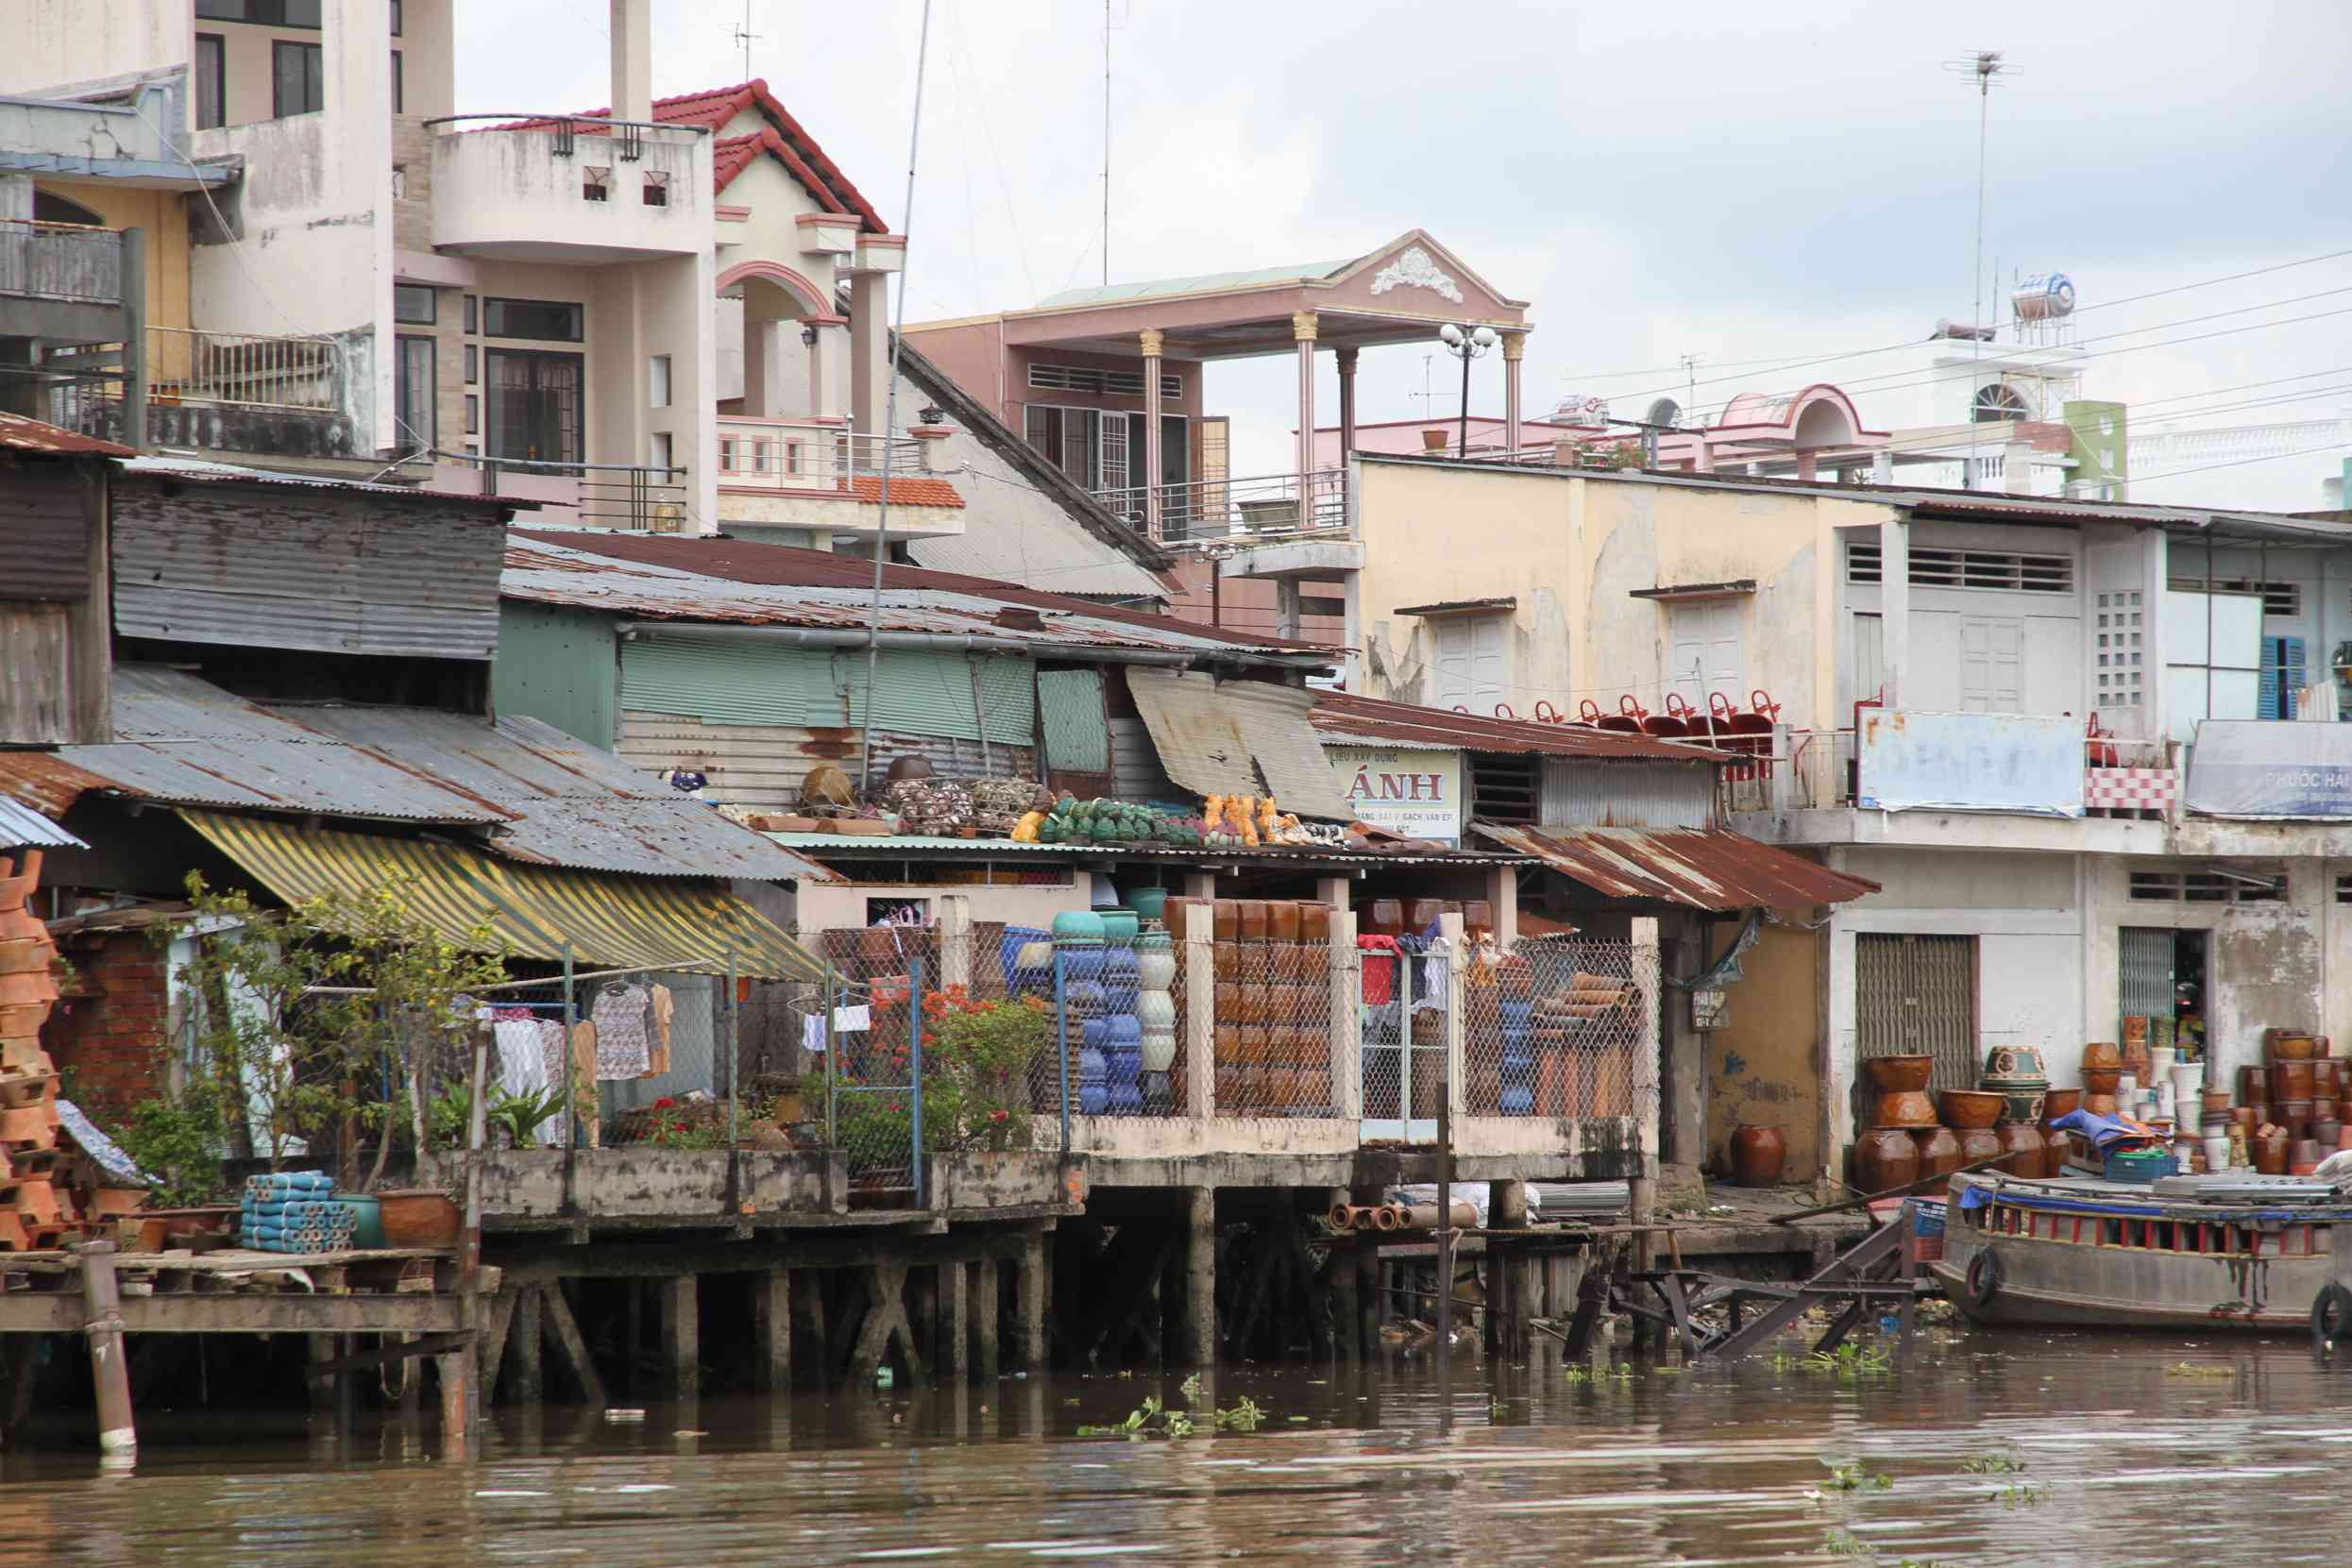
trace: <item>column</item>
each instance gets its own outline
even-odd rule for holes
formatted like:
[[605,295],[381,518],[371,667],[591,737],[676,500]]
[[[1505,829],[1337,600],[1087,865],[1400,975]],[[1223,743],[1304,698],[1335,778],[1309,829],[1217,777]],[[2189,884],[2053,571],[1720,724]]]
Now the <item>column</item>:
[[853,430],[861,434],[888,435],[887,415],[889,376],[888,274],[859,271],[851,278],[849,405]]
[[776,1268],[752,1277],[755,1295],[755,1324],[758,1340],[756,1369],[762,1392],[784,1393],[791,1389],[791,1276],[788,1269]]
[[1184,1327],[1178,1354],[1184,1364],[1194,1367],[1214,1367],[1217,1351],[1215,1306],[1215,1192],[1211,1187],[1188,1187],[1181,1189],[1184,1264]]
[[659,1287],[664,1317],[663,1326],[671,1371],[671,1389],[677,1399],[693,1399],[699,1393],[699,1275],[684,1273],[662,1280]]
[[1879,525],[1881,554],[1881,589],[1883,691],[1886,709],[1892,712],[1901,708],[1901,681],[1907,663],[1908,620],[1907,520],[1896,515]]
[[1047,1267],[1043,1234],[1033,1232],[1023,1239],[1016,1283],[1016,1326],[1019,1339],[1018,1352],[1023,1369],[1034,1379],[1045,1373],[1047,1290]]
[[837,314],[814,314],[800,318],[800,327],[814,333],[814,342],[809,346],[808,392],[810,416],[821,420],[846,421],[850,415],[849,333],[850,321]]
[[611,113],[616,120],[645,122],[651,121],[650,0],[611,0],[609,13]]
[[1339,413],[1340,435],[1339,466],[1345,469],[1356,447],[1356,373],[1361,351],[1354,347],[1342,347],[1335,350],[1339,379]]
[[1294,312],[1293,318],[1298,370],[1296,470],[1300,478],[1300,512],[1297,526],[1305,527],[1309,517],[1309,499],[1306,493],[1305,476],[1312,471],[1315,420],[1313,397],[1314,384],[1313,356],[1319,320],[1314,311]]
[[[1145,329],[1139,333],[1143,373],[1146,427],[1142,457],[1145,532],[1154,542],[1161,538],[1163,497],[1161,487],[1162,466],[1162,428],[1161,359],[1165,336],[1159,329]],[[1137,483],[1137,476],[1130,472],[1129,483]]]
[[1526,335],[1525,330],[1506,330],[1501,333],[1504,372],[1505,409],[1504,413],[1506,450],[1515,453],[1520,444],[1522,433],[1521,371]]

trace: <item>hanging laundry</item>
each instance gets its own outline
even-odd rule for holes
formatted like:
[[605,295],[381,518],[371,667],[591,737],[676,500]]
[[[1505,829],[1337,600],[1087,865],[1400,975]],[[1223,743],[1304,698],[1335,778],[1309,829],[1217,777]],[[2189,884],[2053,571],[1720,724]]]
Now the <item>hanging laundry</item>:
[[550,1083],[539,1021],[525,1014],[521,1019],[502,1018],[492,1022],[492,1034],[497,1055],[496,1082],[510,1095],[528,1095],[545,1088]]
[[645,985],[623,985],[605,986],[600,992],[590,1011],[597,1043],[594,1075],[599,1080],[633,1079],[644,1076],[650,1071],[651,998]]
[[658,1076],[670,1071],[671,1028],[674,1017],[675,1003],[673,995],[666,986],[653,985],[649,987],[653,1033],[646,1076]]

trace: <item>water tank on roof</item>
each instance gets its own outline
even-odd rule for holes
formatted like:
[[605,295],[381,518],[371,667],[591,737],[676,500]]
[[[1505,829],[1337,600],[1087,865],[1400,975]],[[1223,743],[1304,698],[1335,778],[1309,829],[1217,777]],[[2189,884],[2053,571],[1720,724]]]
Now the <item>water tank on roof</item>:
[[2011,298],[2014,316],[2021,321],[2048,321],[2070,316],[2075,309],[2076,295],[2074,285],[2065,274],[2054,272],[2026,278],[2014,289]]

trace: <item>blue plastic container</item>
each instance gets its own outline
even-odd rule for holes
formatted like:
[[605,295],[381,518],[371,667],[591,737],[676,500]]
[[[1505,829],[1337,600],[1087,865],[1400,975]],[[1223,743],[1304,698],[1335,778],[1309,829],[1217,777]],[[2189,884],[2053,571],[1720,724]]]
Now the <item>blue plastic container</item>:
[[2168,1149],[2140,1149],[2111,1152],[2104,1155],[2103,1173],[2108,1181],[2130,1183],[2149,1183],[2178,1172],[2178,1162]]
[[1525,1087],[1511,1087],[1503,1089],[1499,1097],[1499,1110],[1503,1115],[1521,1116],[1531,1114],[1533,1104],[1532,1090]]

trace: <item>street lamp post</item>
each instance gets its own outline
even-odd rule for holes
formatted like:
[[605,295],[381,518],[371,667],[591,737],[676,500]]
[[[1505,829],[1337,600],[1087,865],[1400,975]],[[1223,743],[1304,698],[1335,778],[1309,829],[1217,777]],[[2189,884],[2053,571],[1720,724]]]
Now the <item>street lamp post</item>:
[[1467,406],[1470,363],[1499,343],[1498,334],[1490,327],[1481,325],[1468,330],[1448,322],[1439,330],[1441,342],[1447,351],[1460,359],[1463,365],[1462,396],[1459,429],[1460,456],[1467,459]]

